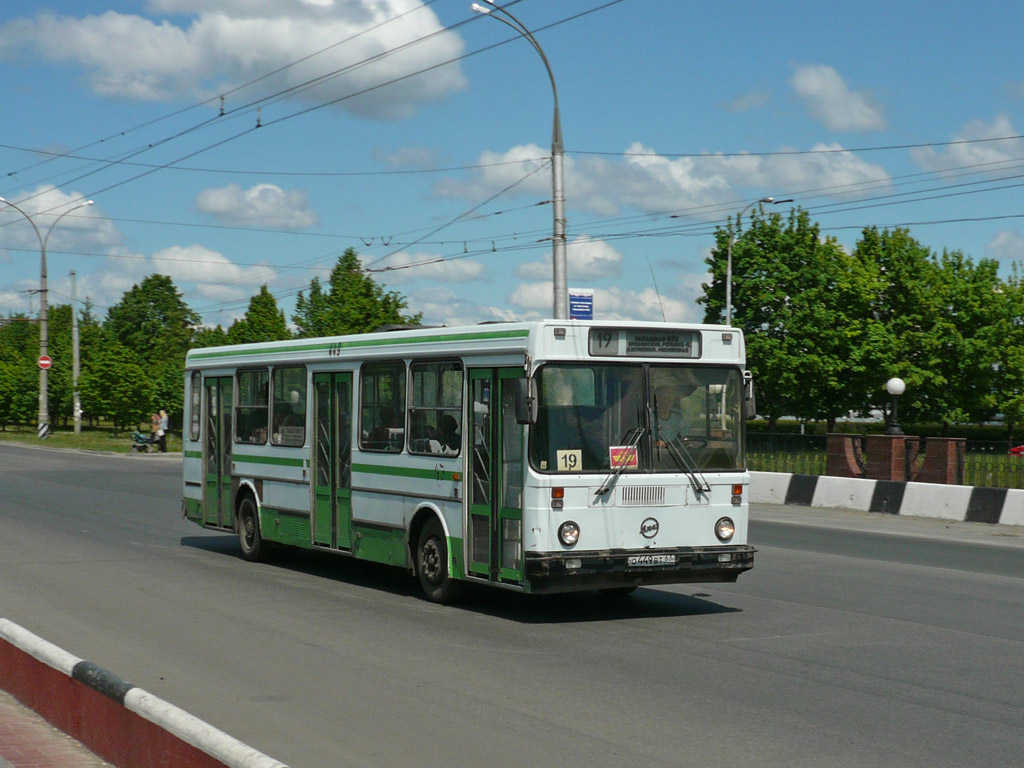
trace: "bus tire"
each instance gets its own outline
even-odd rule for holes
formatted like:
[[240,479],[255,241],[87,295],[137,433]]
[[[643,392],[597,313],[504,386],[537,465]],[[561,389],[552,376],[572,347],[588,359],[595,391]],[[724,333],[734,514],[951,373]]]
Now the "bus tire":
[[246,494],[239,502],[237,521],[239,540],[243,558],[249,561],[261,561],[265,556],[266,548],[260,532],[256,503],[251,495]]
[[417,572],[423,592],[429,601],[442,604],[448,604],[456,598],[460,585],[450,578],[448,570],[448,551],[446,539],[442,526],[436,517],[431,517],[422,528],[416,550],[416,560]]

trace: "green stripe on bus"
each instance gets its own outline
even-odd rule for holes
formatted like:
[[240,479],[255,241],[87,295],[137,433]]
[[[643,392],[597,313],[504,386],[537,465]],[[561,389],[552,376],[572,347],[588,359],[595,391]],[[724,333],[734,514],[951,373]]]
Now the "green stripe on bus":
[[455,481],[455,473],[446,471],[439,472],[432,469],[422,469],[362,464],[352,464],[352,472],[390,476],[396,476],[447,481]]
[[300,458],[286,458],[270,456],[262,456],[239,454],[235,453],[232,457],[232,461],[242,463],[266,464],[270,465],[304,467],[304,459]]
[[197,459],[202,459],[202,451],[184,451],[184,458]]
[[370,340],[359,340],[339,342],[322,342],[275,348],[263,347],[244,351],[228,350],[213,352],[194,352],[189,355],[189,359],[196,360],[226,357],[246,357],[272,353],[285,354],[297,352],[325,351],[331,349],[342,349],[386,346],[454,341],[479,340],[510,338],[522,338],[529,335],[529,329],[518,329],[511,331],[497,331],[428,336],[413,338],[386,338]]

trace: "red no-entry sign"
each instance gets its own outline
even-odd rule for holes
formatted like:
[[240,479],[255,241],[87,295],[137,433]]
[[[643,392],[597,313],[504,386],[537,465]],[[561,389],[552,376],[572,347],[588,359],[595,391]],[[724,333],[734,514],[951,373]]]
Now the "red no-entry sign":
[[52,365],[52,360],[48,355],[43,355],[38,358],[38,366],[42,369],[49,369]]

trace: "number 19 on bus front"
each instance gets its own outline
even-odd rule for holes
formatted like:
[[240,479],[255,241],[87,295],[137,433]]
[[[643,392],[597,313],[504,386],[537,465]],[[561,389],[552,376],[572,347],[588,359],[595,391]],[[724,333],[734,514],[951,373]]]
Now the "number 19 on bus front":
[[556,453],[556,459],[558,471],[563,472],[572,472],[579,471],[582,466],[582,450],[558,450]]

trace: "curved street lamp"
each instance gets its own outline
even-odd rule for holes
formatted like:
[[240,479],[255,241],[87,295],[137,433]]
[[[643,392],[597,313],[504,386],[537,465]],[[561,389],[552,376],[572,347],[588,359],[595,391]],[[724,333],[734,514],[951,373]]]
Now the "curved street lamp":
[[548,59],[537,41],[528,29],[506,9],[496,5],[494,0],[484,0],[487,6],[472,2],[471,9],[475,12],[487,15],[505,24],[527,39],[542,59],[551,83],[554,101],[552,148],[553,246],[553,305],[554,319],[569,319],[567,281],[565,200],[563,178],[564,149],[556,84]]
[[[728,247],[726,279],[726,325],[731,325],[732,317],[732,252],[735,236],[730,227],[730,233]],[[794,202],[792,198],[777,200],[770,196],[764,197],[751,203],[744,207],[737,217],[737,223],[741,226],[742,218],[750,208],[760,204],[779,204],[789,202]]]
[[[41,254],[40,289],[40,319],[39,323],[40,343],[40,362],[47,353],[48,347],[48,330],[47,275],[46,248],[50,235],[60,220],[72,212],[81,208],[93,205],[95,201],[87,200],[57,216],[48,229],[44,237],[31,216],[14,203],[0,197],[0,202],[20,213],[31,225],[39,241]],[[48,405],[48,369],[40,365],[39,403],[37,425],[37,433],[40,438],[48,438],[50,429]]]

